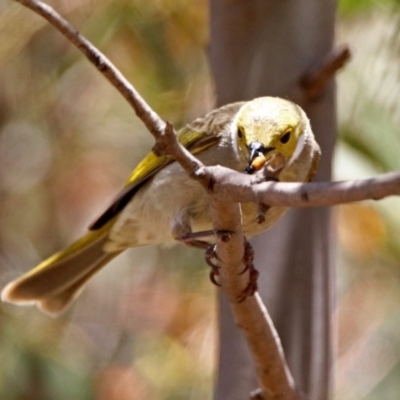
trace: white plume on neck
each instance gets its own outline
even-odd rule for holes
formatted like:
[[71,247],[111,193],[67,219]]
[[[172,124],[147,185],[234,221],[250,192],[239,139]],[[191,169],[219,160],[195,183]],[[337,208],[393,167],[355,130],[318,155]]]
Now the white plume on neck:
[[296,161],[302,152],[304,148],[307,139],[310,133],[310,128],[311,130],[309,123],[307,123],[307,126],[303,134],[299,137],[295,150],[292,155],[289,161],[289,165]]

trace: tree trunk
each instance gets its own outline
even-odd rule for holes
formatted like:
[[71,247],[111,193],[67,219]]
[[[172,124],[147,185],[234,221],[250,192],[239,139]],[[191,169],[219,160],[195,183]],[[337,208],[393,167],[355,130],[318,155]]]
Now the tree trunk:
[[[240,100],[248,100],[260,96],[278,96],[290,99],[301,105],[309,116],[313,130],[322,149],[322,160],[316,180],[331,180],[331,157],[336,135],[335,84],[331,82],[317,101],[309,101],[298,83],[303,74],[320,63],[333,48],[336,1],[304,0],[271,1],[267,0],[210,0],[211,35],[210,50],[210,62],[215,81],[218,105]],[[289,365],[298,387],[307,394],[311,400],[327,400],[331,377],[331,348],[332,344],[331,321],[333,278],[332,246],[329,209],[312,209],[307,210],[292,210],[274,228],[252,240],[255,250],[257,267],[261,273],[259,281],[260,293],[266,304],[280,335]],[[215,400],[242,400],[248,398],[249,392],[257,387],[255,370],[246,345],[241,334],[235,325],[225,298],[221,295],[220,342],[220,354],[218,378],[215,394]]]

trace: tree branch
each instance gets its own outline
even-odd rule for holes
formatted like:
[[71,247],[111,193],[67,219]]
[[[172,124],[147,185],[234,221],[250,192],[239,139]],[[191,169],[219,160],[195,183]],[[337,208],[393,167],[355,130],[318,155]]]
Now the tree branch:
[[203,178],[214,182],[212,187],[214,195],[219,195],[237,202],[253,202],[265,206],[308,207],[324,207],[366,200],[377,200],[394,195],[400,195],[400,171],[386,173],[372,178],[337,182],[290,183],[286,182],[266,182],[258,175],[245,175],[221,166],[208,166],[202,170]]
[[342,45],[331,51],[320,64],[305,73],[300,80],[300,85],[305,92],[308,98],[313,101],[317,100],[321,95],[328,82],[333,78],[337,71],[343,67],[350,59],[351,55],[350,48],[346,45]]

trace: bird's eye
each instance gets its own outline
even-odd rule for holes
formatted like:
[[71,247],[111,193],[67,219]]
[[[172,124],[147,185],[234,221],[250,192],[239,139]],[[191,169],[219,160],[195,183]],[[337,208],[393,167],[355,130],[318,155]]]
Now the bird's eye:
[[239,138],[242,138],[243,136],[242,128],[238,127],[238,131],[237,134]]
[[290,140],[291,132],[289,131],[287,132],[280,138],[280,142],[283,144],[289,143],[287,142]]

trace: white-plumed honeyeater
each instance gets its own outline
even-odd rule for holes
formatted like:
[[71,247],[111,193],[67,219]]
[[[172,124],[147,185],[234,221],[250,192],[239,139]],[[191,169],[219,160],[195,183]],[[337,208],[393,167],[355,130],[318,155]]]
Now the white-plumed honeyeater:
[[[121,252],[128,248],[153,244],[171,244],[191,232],[200,232],[212,229],[208,206],[208,195],[198,182],[191,179],[178,163],[168,156],[157,157],[151,152],[134,170],[121,192],[107,209],[92,225],[86,234],[68,247],[52,256],[27,273],[7,285],[1,295],[3,301],[20,304],[36,304],[44,312],[55,315],[63,311],[78,295],[91,277]],[[305,182],[311,180],[316,171],[320,156],[320,149],[314,138],[308,118],[302,109],[290,101],[271,97],[263,97],[247,102],[233,103],[214,110],[204,117],[196,119],[178,132],[179,141],[206,165],[221,165],[243,173],[252,173],[261,168],[266,161],[277,154],[283,155],[284,165],[278,179],[283,182]],[[255,204],[246,203],[241,205],[244,234],[249,237],[269,228],[284,212],[286,208],[274,207],[268,209],[264,223],[256,222],[257,208]]]

